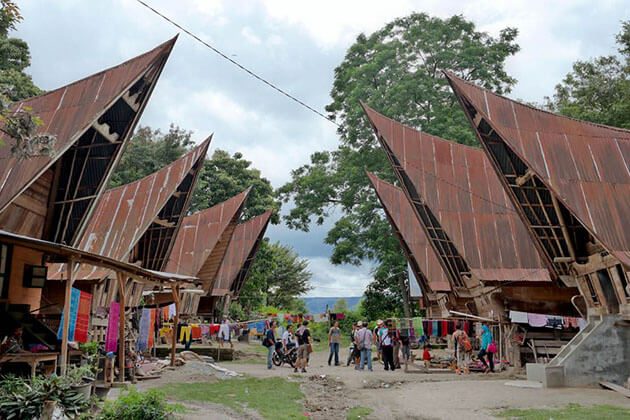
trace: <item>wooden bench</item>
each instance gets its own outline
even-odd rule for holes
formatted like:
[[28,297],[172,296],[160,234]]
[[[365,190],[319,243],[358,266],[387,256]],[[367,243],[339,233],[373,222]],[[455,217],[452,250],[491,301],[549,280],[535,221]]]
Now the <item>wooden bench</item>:
[[0,356],[0,364],[11,363],[25,363],[31,366],[31,375],[36,376],[36,368],[39,363],[52,362],[52,369],[47,372],[49,375],[57,371],[57,363],[58,353],[48,352],[42,353],[19,352],[21,353],[8,353]]

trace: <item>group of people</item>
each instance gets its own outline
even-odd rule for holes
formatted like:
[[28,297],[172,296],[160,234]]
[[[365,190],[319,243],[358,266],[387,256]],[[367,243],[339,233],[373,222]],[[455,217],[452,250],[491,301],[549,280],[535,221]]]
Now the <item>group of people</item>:
[[312,351],[312,338],[311,333],[308,327],[309,323],[305,319],[295,332],[292,324],[288,325],[279,342],[276,339],[275,335],[276,333],[277,323],[275,320],[270,322],[270,326],[265,332],[263,340],[263,344],[267,349],[267,367],[269,370],[273,369],[273,365],[272,360],[274,351],[278,348],[286,353],[297,346],[297,360],[294,369],[295,373],[301,372],[305,374]]
[[[357,370],[373,370],[372,348],[376,347],[376,359],[383,362],[385,371],[394,371],[401,368],[401,362],[407,361],[411,356],[409,336],[402,334],[391,321],[378,320],[375,328],[370,330],[367,323],[360,321],[354,324],[350,336],[352,347],[346,364],[348,367],[353,360]],[[307,368],[312,350],[312,336],[308,326],[308,321],[304,321],[294,332],[294,325],[289,325],[282,335],[281,340],[276,340],[276,321],[271,321],[270,326],[264,334],[263,344],[267,349],[267,369],[273,369],[272,357],[275,350],[279,350],[286,353],[297,346],[297,360],[294,371],[306,373]],[[460,324],[456,324],[453,336],[456,364],[456,373],[461,374],[468,374],[473,348],[471,340]],[[497,350],[492,333],[488,325],[483,323],[478,358],[483,364],[486,372],[494,372],[494,354]],[[340,366],[339,355],[342,335],[339,322],[335,321],[328,333],[329,354],[328,365]],[[425,345],[422,358],[426,366],[429,366],[432,358],[429,345]]]

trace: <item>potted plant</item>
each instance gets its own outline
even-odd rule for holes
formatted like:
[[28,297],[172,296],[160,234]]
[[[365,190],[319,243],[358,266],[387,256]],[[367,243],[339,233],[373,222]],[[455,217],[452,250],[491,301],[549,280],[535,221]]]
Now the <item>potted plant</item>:
[[71,389],[78,393],[83,395],[88,399],[91,395],[93,386],[95,379],[93,373],[92,366],[87,365],[76,367],[72,367],[66,372],[66,377]]

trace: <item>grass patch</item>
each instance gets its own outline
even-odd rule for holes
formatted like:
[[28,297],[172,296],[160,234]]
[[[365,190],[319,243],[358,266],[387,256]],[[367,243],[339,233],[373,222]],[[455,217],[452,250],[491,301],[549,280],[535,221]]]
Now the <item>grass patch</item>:
[[557,409],[511,409],[503,410],[498,413],[499,417],[522,420],[592,420],[590,419],[609,420],[626,419],[630,418],[630,409],[608,405],[582,406],[578,404],[570,404],[565,407]]
[[282,378],[275,377],[262,379],[256,378],[234,379],[223,380],[215,383],[200,382],[196,383],[177,383],[165,385],[159,388],[163,392],[171,399],[186,401],[194,401],[209,402],[224,405],[242,413],[247,408],[254,410],[266,419],[295,419],[304,418],[303,407],[300,402],[303,396],[298,383],[289,382]]
[[358,406],[350,409],[347,414],[346,419],[349,420],[355,420],[362,419],[366,417],[372,413],[373,411],[371,408]]

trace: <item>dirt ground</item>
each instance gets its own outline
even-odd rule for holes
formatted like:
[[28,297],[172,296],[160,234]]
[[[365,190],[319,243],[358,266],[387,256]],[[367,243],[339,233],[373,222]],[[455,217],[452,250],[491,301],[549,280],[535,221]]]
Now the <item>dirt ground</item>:
[[[327,365],[327,354],[323,352],[314,352],[307,374],[295,374],[289,366],[267,370],[261,355],[255,364],[249,356],[246,363],[232,362],[219,364],[244,375],[263,378],[277,376],[300,382],[305,396],[305,409],[313,419],[345,419],[347,409],[357,406],[369,407],[375,411],[368,418],[381,419],[450,419],[455,418],[478,419],[491,419],[496,410],[508,408],[530,408],[561,407],[573,402],[583,405],[607,404],[630,408],[630,400],[615,392],[599,389],[537,389],[508,386],[506,382],[520,379],[503,373],[499,374],[458,376],[453,373],[406,373],[401,370],[392,372],[384,371],[382,365],[375,361],[374,372],[357,371],[352,367]],[[200,363],[189,362],[186,366],[168,372],[159,379],[140,382],[139,389],[146,389],[159,386],[167,382],[192,382],[225,380],[211,368]],[[185,415],[186,419],[216,419],[247,418],[222,407],[210,404],[186,404],[195,410]],[[248,347],[239,345],[239,349],[251,353]],[[346,354],[342,349],[342,358],[345,363]],[[258,418],[255,412],[249,418]]]

